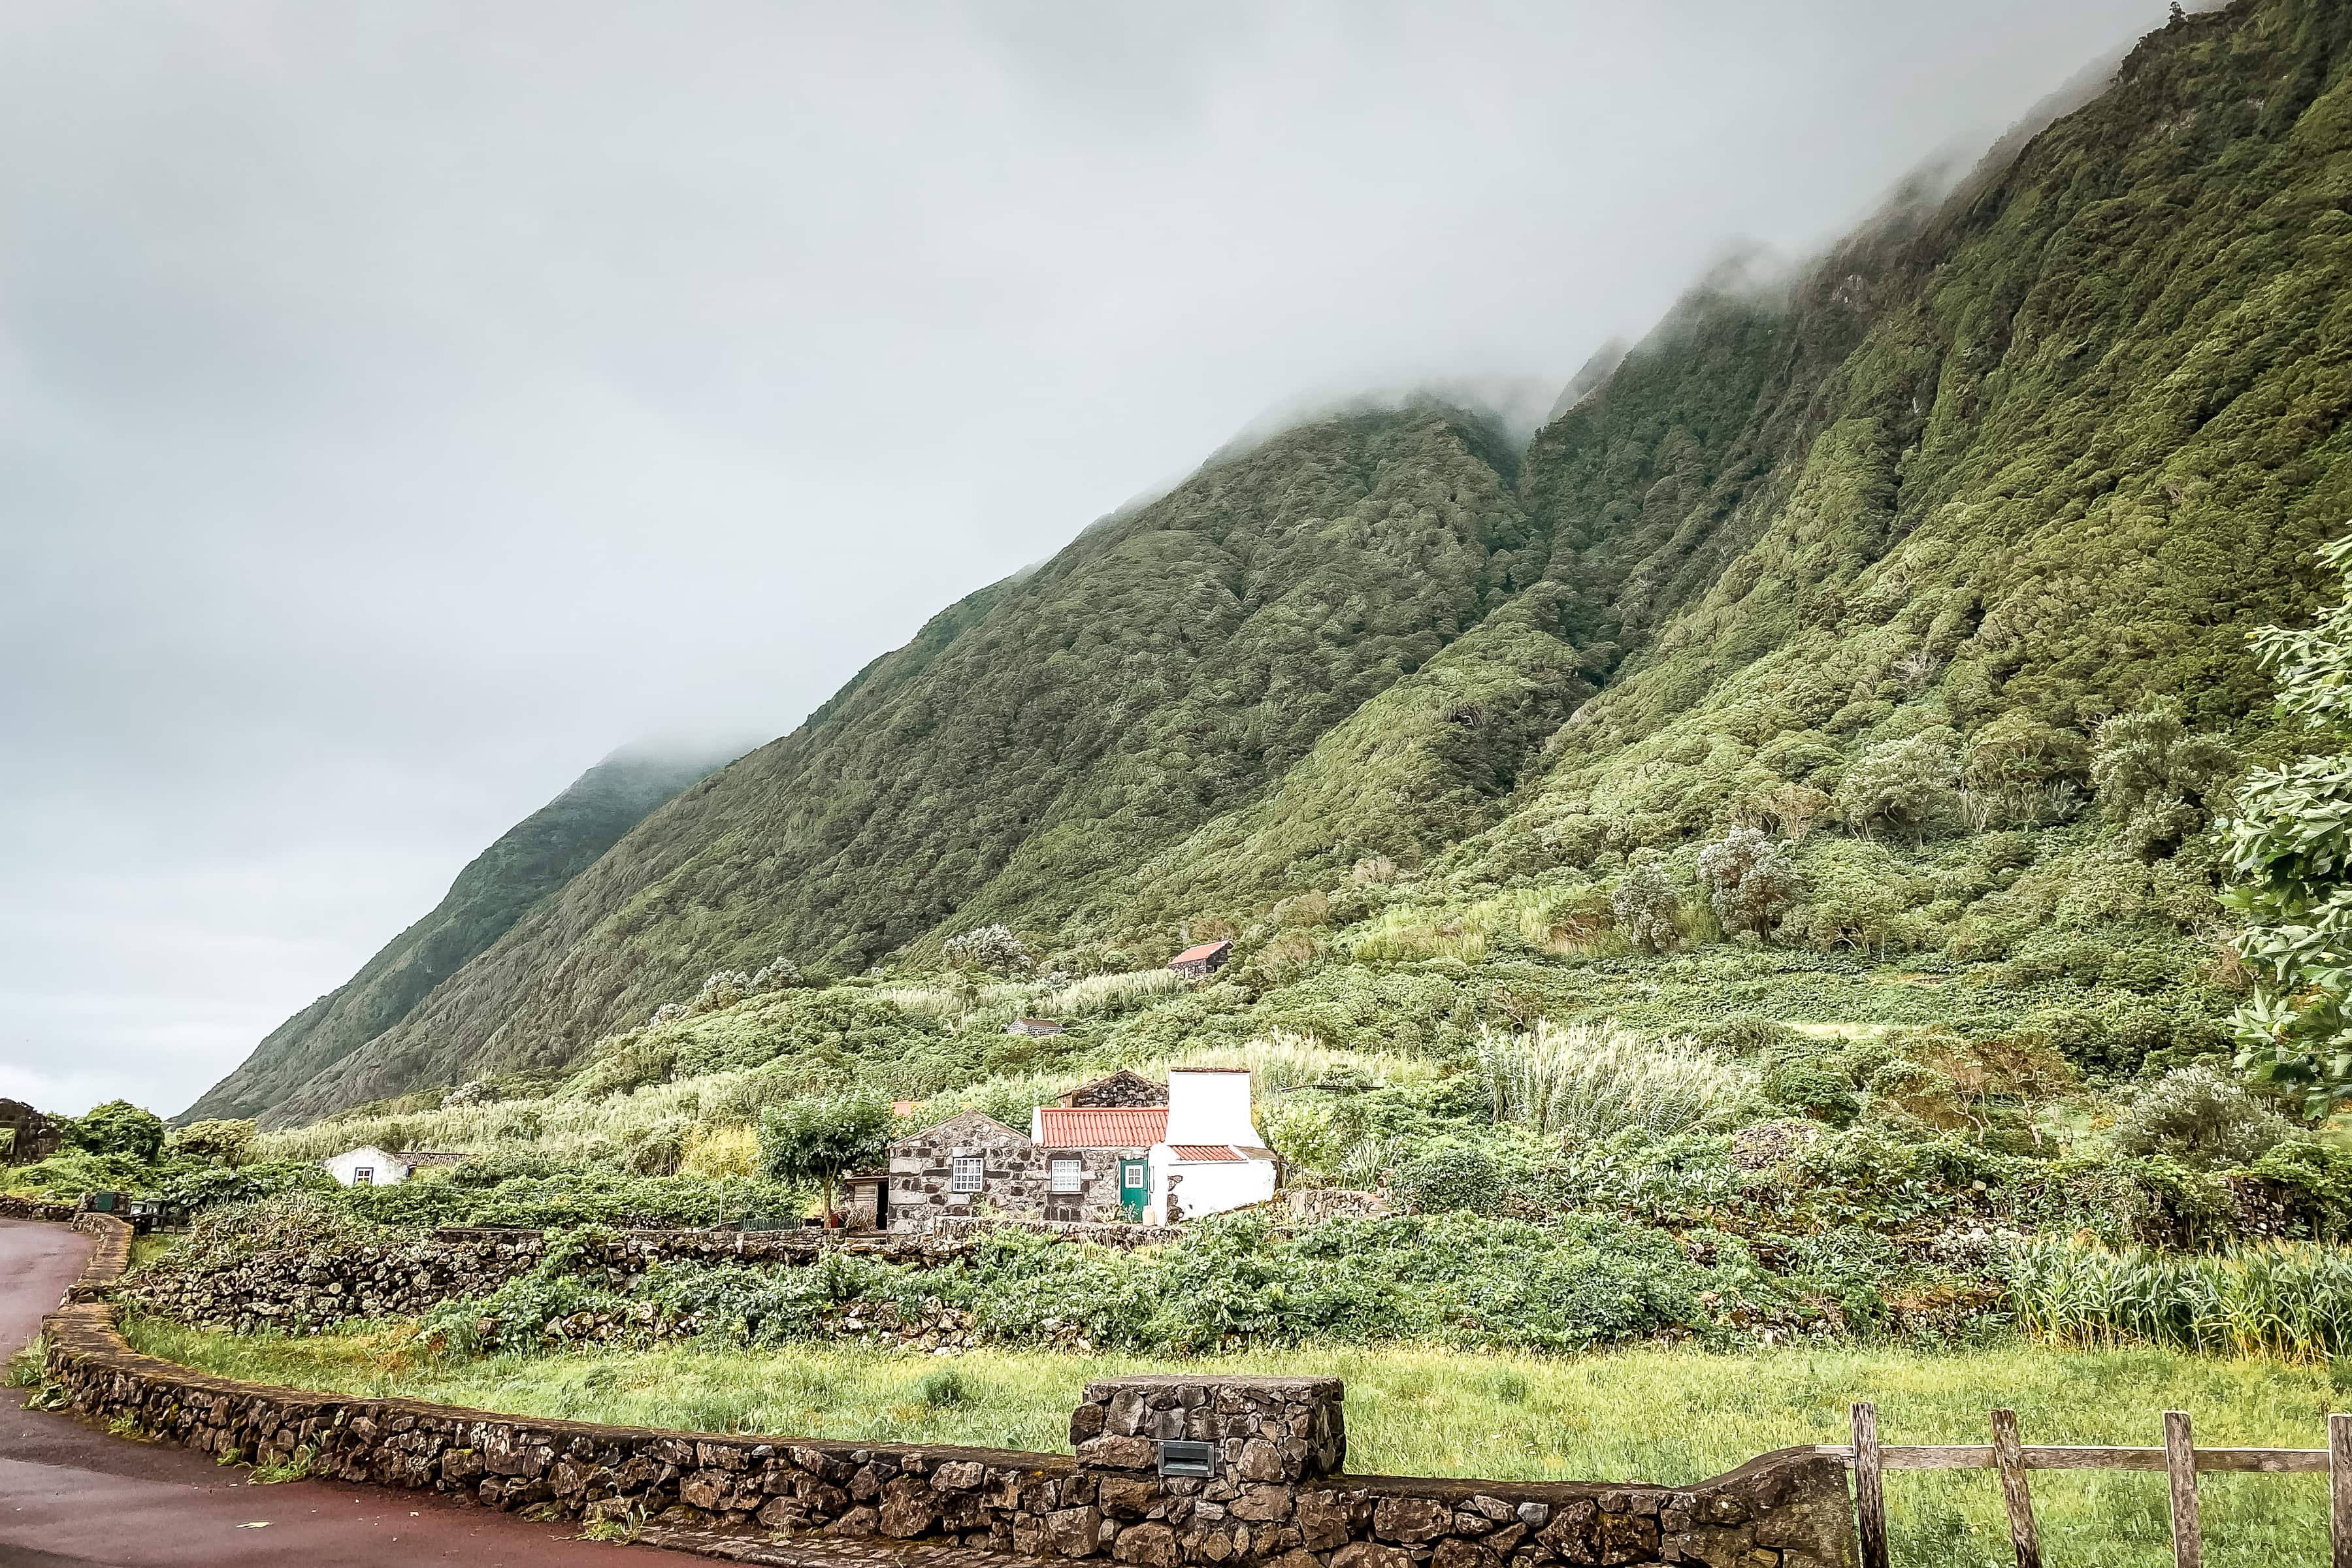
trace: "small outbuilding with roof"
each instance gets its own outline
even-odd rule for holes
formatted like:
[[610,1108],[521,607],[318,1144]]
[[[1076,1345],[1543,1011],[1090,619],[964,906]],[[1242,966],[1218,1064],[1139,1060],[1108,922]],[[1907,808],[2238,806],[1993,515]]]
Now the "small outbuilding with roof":
[[1186,979],[1201,980],[1225,963],[1231,956],[1232,944],[1230,941],[1216,941],[1193,945],[1171,959],[1167,967]]

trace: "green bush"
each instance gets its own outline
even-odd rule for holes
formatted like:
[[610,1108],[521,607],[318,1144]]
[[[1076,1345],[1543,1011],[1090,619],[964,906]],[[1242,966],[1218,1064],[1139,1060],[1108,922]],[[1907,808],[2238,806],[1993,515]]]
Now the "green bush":
[[1839,1128],[1850,1125],[1860,1111],[1861,1101],[1852,1084],[1842,1075],[1803,1063],[1792,1062],[1777,1067],[1766,1075],[1762,1084],[1764,1098],[1773,1105],[1799,1111],[1813,1120]]
[[2112,1131],[2116,1147],[2127,1155],[2165,1155],[2200,1167],[2250,1164],[2299,1131],[2279,1113],[2254,1101],[2237,1083],[2209,1067],[2192,1067],[2173,1071],[2136,1096]]

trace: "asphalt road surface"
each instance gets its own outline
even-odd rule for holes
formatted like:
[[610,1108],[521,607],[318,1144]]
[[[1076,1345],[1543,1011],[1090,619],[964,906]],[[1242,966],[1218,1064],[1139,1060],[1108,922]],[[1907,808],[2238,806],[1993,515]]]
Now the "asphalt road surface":
[[[680,1566],[696,1559],[667,1552],[579,1541],[562,1525],[540,1524],[425,1494],[310,1480],[267,1486],[246,1485],[245,1472],[184,1448],[117,1439],[61,1415],[24,1410],[22,1390],[0,1390],[0,1568],[64,1568],[92,1563],[124,1568],[417,1568],[419,1564],[459,1563],[479,1568],[625,1568],[633,1564]],[[89,1239],[61,1226],[0,1220],[0,1356],[33,1338],[88,1257]]]

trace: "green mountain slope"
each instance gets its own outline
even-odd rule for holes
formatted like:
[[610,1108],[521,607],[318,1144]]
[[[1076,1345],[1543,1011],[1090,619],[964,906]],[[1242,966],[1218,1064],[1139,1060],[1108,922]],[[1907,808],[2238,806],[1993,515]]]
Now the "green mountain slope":
[[614,1026],[687,994],[715,968],[755,968],[778,952],[841,968],[862,968],[963,910],[1002,909],[1032,922],[1108,918],[1130,868],[1277,779],[1325,733],[1533,583],[1545,566],[1546,542],[1520,510],[1507,475],[1514,457],[1498,433],[1465,414],[1425,407],[1346,416],[1291,433],[1207,468],[1159,501],[1084,536],[1036,571],[973,596],[866,671],[794,733],[743,759],[651,818],[406,1020],[272,1112],[280,1120],[480,1072],[563,1065]]
[[[2265,710],[2269,686],[2245,655],[2249,628],[2310,613],[2312,547],[2352,519],[2352,277],[2351,12],[2280,2],[2182,20],[2142,43],[2108,91],[1927,213],[1902,215],[1857,237],[1800,280],[1783,309],[1704,300],[1670,345],[1629,363],[1601,395],[1541,434],[1527,461],[1529,510],[1554,529],[1553,577],[1576,592],[1590,633],[1636,644],[1616,678],[1561,736],[1549,781],[1523,803],[1509,833],[1561,842],[1660,843],[1709,826],[1747,796],[1807,779],[1822,745],[1848,751],[1945,724],[1970,732],[2011,711],[2080,732],[2151,691],[2174,696],[2206,727],[2237,727]],[[1757,761],[1777,744],[1790,766]]]
[[[1711,280],[1517,453],[1479,419],[1433,406],[1327,420],[1213,464],[1162,500],[1089,531],[1042,569],[972,595],[863,674],[807,722],[654,814],[393,1026],[273,1105],[278,1121],[494,1071],[562,1068],[720,968],[753,968],[778,953],[848,971],[897,953],[920,965],[950,931],[1000,919],[1081,969],[1219,921],[1243,933],[1275,903],[1381,857],[1472,894],[1573,875],[1607,879],[1643,847],[1679,848],[1740,820],[1801,834],[1858,759],[1920,736],[1976,756],[2027,735],[2048,809],[1979,792],[1965,826],[1979,832],[2073,815],[2090,729],[2152,692],[2254,753],[2276,743],[2243,632],[2312,607],[2308,550],[2352,512],[2352,11],[2312,0],[2247,0],[2151,34],[2101,95],[2034,136],[2013,138],[1949,196],[1906,198],[1796,276],[1766,288],[1733,271]],[[1952,941],[1981,958],[2007,939],[1972,928]],[[1818,940],[1856,941],[1812,912]]]
[[592,864],[636,822],[717,765],[713,756],[681,757],[626,749],[596,764],[550,802],[502,836],[460,872],[439,904],[376,953],[349,982],[317,1000],[274,1030],[238,1068],[182,1114],[179,1121],[253,1116],[277,1103],[405,1017],[431,990],[490,945],[534,904]]

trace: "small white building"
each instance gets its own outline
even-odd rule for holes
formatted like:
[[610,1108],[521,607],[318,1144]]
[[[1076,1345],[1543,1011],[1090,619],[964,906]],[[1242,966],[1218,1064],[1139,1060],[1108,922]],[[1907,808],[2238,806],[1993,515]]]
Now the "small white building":
[[398,1184],[426,1166],[456,1164],[463,1158],[459,1154],[437,1152],[393,1152],[372,1146],[359,1146],[320,1162],[324,1168],[343,1186]]
[[1244,1069],[1171,1068],[1165,1131],[1148,1155],[1150,1185],[1145,1218],[1151,1224],[1172,1224],[1270,1200],[1276,1189],[1279,1163],[1254,1125],[1251,1075]]

